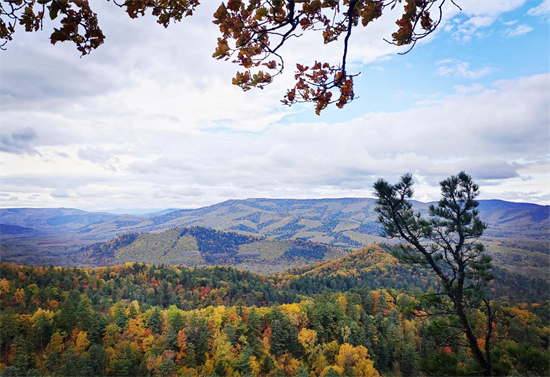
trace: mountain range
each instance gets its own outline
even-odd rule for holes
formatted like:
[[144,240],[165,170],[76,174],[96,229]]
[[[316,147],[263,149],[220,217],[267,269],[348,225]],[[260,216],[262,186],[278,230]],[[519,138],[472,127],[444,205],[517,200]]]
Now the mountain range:
[[[341,255],[346,250],[355,249],[382,242],[396,242],[380,237],[381,228],[376,221],[375,199],[361,198],[343,198],[337,199],[298,200],[292,199],[260,199],[230,200],[214,205],[196,209],[170,210],[138,216],[83,211],[72,209],[0,209],[0,230],[1,234],[0,255],[3,261],[19,263],[47,263],[73,265],[96,264],[97,260],[83,258],[82,250],[95,244],[109,242],[125,234],[137,234],[139,247],[126,248],[115,257],[114,261],[119,262],[126,260],[121,255],[136,257],[148,252],[157,258],[153,239],[172,239],[176,246],[163,256],[167,263],[184,261],[184,256],[176,253],[195,253],[200,251],[197,247],[183,246],[193,236],[175,237],[186,229],[201,229],[208,228],[258,239],[250,244],[270,244],[271,249],[277,241],[284,241],[276,247],[280,250],[292,248],[288,241],[309,241],[308,245],[317,249],[319,244],[331,246],[333,250],[322,257],[328,259]],[[549,265],[548,256],[550,252],[550,207],[526,203],[516,203],[497,200],[481,200],[479,208],[481,217],[489,226],[482,239],[494,259],[496,264],[526,275],[546,275]],[[426,215],[430,203],[414,202],[415,209]],[[238,264],[246,262],[242,258],[233,259],[229,262]],[[271,259],[272,263],[280,263],[279,256]],[[202,257],[193,263],[208,261]],[[303,262],[317,260],[306,257]]]

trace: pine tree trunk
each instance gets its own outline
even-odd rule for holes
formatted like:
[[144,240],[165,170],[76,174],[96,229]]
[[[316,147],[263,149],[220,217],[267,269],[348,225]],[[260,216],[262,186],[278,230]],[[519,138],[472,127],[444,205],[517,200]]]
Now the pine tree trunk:
[[483,354],[477,342],[477,339],[473,333],[472,329],[462,306],[463,305],[457,305],[457,314],[465,332],[467,339],[474,356],[481,366],[482,370],[484,376],[492,376],[492,368],[490,364],[486,359]]

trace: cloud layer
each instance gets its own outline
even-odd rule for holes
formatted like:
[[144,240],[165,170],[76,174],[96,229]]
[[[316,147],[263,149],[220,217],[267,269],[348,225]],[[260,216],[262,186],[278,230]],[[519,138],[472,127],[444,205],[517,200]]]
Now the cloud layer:
[[370,194],[373,181],[380,177],[394,179],[408,171],[418,176],[422,198],[429,199],[437,195],[437,181],[464,169],[483,185],[496,185],[504,181],[518,181],[535,180],[531,184],[539,184],[548,166],[548,87],[549,75],[538,75],[517,80],[496,82],[493,86],[475,93],[452,95],[425,107],[421,106],[403,112],[375,113],[340,123],[274,124],[260,132],[242,132],[226,129],[209,129],[186,131],[183,121],[177,131],[158,126],[139,127],[139,133],[127,128],[118,145],[112,144],[110,130],[96,129],[98,141],[103,136],[104,142],[94,146],[84,146],[78,142],[72,144],[61,138],[56,146],[38,146],[42,156],[11,155],[6,160],[20,166],[31,161],[24,174],[13,170],[3,178],[4,188],[20,197],[40,191],[55,199],[92,206],[101,197],[101,207],[148,205],[153,207],[202,205],[229,198],[266,196],[275,197],[365,196]]
[[[2,201],[8,206],[68,206],[88,209],[129,208],[196,207],[231,198],[262,197],[290,197],[309,198],[371,195],[373,182],[381,176],[393,181],[406,171],[416,174],[420,199],[437,198],[439,180],[464,169],[482,184],[485,196],[544,203],[548,200],[549,74],[544,74],[480,84],[471,80],[493,79],[498,68],[489,63],[471,63],[463,58],[447,59],[438,63],[436,77],[452,81],[450,94],[419,98],[416,106],[397,112],[379,112],[350,116],[344,111],[338,121],[295,122],[290,119],[304,108],[282,108],[279,99],[292,80],[292,70],[263,91],[245,93],[228,84],[237,67],[210,59],[217,30],[209,21],[215,3],[205,3],[197,16],[164,30],[149,19],[129,20],[111,9],[112,3],[95,5],[107,36],[106,45],[82,60],[70,44],[48,45],[46,33],[18,34],[3,59],[1,96],[2,124],[0,147],[2,154]],[[465,2],[462,14],[449,7],[444,24],[458,38],[472,38],[490,26],[504,13],[524,5],[524,1]],[[392,16],[356,32],[352,47],[352,62],[359,70],[364,63],[384,71],[383,62],[395,56],[396,50],[382,40],[396,30]],[[314,56],[320,60],[329,60],[340,55],[341,46],[335,44],[324,49],[319,36],[292,42],[287,49],[287,64]],[[509,36],[527,34],[528,25],[508,23]],[[539,6],[528,12],[540,16]]]

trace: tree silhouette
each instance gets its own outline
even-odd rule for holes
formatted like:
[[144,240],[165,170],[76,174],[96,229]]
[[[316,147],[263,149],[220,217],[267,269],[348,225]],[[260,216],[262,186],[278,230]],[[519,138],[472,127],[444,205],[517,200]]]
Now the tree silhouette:
[[[470,347],[484,374],[488,376],[492,375],[492,370],[490,353],[493,322],[493,312],[489,303],[484,294],[485,285],[494,277],[490,271],[491,258],[485,254],[483,245],[477,241],[487,226],[479,217],[477,208],[479,204],[475,199],[479,193],[479,187],[465,171],[440,182],[442,198],[436,206],[430,205],[428,219],[413,211],[413,204],[409,201],[413,196],[413,175],[405,174],[397,184],[393,185],[381,179],[374,184],[375,194],[378,198],[376,210],[379,214],[379,221],[382,225],[386,236],[399,238],[407,243],[393,253],[404,263],[426,267],[437,276],[442,286],[442,291],[434,296],[432,302],[440,309],[436,314],[448,315],[449,321],[434,322],[434,326],[445,327],[448,344],[463,345]],[[482,305],[486,315],[486,323],[483,342],[479,342],[474,330],[470,315]],[[479,343],[485,343],[483,352]],[[442,300],[441,296],[446,296],[449,300]],[[464,343],[462,333],[466,339]]]

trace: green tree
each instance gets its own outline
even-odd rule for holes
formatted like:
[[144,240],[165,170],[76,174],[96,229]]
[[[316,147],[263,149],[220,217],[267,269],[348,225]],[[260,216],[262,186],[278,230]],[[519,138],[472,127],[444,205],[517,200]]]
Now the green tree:
[[78,323],[80,328],[87,331],[91,328],[93,321],[93,315],[94,313],[92,307],[92,303],[90,299],[86,296],[82,295],[79,302],[78,307],[77,305],[76,315],[78,319]]
[[[380,178],[374,185],[375,194],[378,198],[376,210],[379,214],[378,220],[382,224],[385,236],[398,238],[407,243],[394,251],[394,255],[403,263],[424,267],[434,273],[440,282],[443,289],[434,296],[433,304],[440,307],[440,313],[450,314],[456,316],[460,325],[453,336],[449,338],[451,342],[461,345],[461,333],[466,336],[467,341],[464,345],[470,347],[485,376],[492,376],[491,355],[491,345],[493,314],[490,304],[484,294],[484,289],[493,276],[491,272],[491,258],[484,253],[484,246],[477,241],[487,226],[479,217],[477,208],[479,204],[475,199],[479,193],[479,188],[468,174],[461,172],[457,176],[453,176],[440,182],[442,198],[437,205],[429,205],[429,218],[423,218],[419,212],[415,213],[410,200],[413,196],[413,178],[409,173],[402,176],[400,182],[393,185]],[[486,314],[486,330],[484,335],[485,345],[483,351],[479,346],[470,315],[474,309],[482,306]],[[440,296],[445,296],[449,300],[442,300]]]
[[270,314],[271,318],[272,333],[271,340],[271,351],[274,356],[279,357],[288,350],[293,356],[297,356],[301,353],[302,348],[298,341],[298,330],[292,323],[288,317],[283,314],[279,308],[274,308]]
[[405,345],[403,351],[403,355],[401,365],[401,372],[404,377],[409,377],[416,376],[418,372],[417,370],[418,356],[416,350],[412,344],[409,343]]
[[265,375],[269,374],[275,367],[275,363],[273,359],[269,355],[265,355],[260,365],[260,371]]
[[80,296],[78,292],[71,291],[69,295],[65,298],[59,308],[60,309],[58,313],[56,320],[57,326],[63,331],[70,333],[74,328],[78,322],[78,318],[76,312],[77,304],[80,300]]
[[157,334],[161,333],[161,315],[160,310],[156,307],[155,307],[152,312],[147,322],[147,327],[151,329],[153,333]]
[[1,311],[0,314],[0,345],[3,345],[3,352],[7,355],[9,345],[18,334],[18,325],[15,314],[15,310],[12,308],[8,308]]
[[91,374],[95,376],[104,375],[105,371],[106,359],[107,356],[104,347],[98,344],[92,344],[89,349],[86,359],[86,364],[90,370]]

